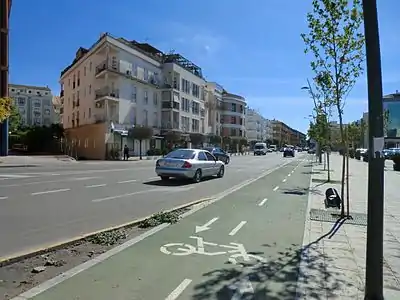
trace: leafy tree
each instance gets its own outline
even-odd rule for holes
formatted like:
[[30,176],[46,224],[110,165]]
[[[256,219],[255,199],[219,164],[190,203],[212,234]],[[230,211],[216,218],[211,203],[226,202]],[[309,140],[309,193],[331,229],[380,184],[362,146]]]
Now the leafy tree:
[[7,97],[8,98],[0,98],[0,122],[2,122],[10,116],[12,111],[12,99]]
[[[363,21],[362,9],[360,0],[312,0],[313,7],[312,12],[308,13],[307,17],[309,32],[301,35],[306,46],[305,53],[311,53],[313,57],[311,67],[317,76],[316,83],[320,90],[323,90],[329,100],[336,108],[339,120],[342,147],[345,149],[345,135],[343,123],[343,111],[345,104],[345,100],[355,84],[357,79],[362,73],[362,66],[364,59],[364,37],[361,26]],[[344,192],[345,170],[345,157],[343,155],[341,196],[343,200]],[[342,214],[344,214],[344,209],[342,205]]]
[[139,152],[140,160],[142,160],[142,141],[145,140],[150,139],[153,135],[153,129],[149,127],[144,126],[134,125],[136,126],[128,130],[128,136],[133,139],[139,140]]
[[190,136],[190,140],[193,145],[198,146],[205,142],[205,136],[203,134],[199,133],[192,133],[188,136]]
[[21,116],[18,109],[15,105],[12,105],[10,114],[9,119],[9,131],[13,133],[17,131],[21,128],[22,124],[22,121]]
[[210,135],[209,138],[209,143],[213,145],[221,144],[221,142],[222,138],[220,136],[214,135]]

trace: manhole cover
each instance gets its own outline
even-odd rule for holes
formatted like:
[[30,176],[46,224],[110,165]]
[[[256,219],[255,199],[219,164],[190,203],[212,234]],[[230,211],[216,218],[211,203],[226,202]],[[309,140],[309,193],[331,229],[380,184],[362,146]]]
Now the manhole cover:
[[[340,211],[329,211],[321,209],[311,209],[310,212],[310,220],[317,221],[335,223],[340,217]],[[359,213],[350,213],[351,219],[347,219],[345,223],[354,225],[367,226],[367,214]]]

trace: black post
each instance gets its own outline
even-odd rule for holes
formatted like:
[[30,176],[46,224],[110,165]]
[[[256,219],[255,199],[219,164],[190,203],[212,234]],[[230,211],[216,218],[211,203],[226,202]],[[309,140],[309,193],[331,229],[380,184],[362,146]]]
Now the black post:
[[376,0],[363,0],[364,23],[366,46],[368,89],[369,129],[369,148],[368,177],[368,216],[366,264],[365,300],[379,300],[383,299],[383,276],[382,272],[383,252],[384,218],[384,161],[378,153],[374,153],[380,149],[374,149],[374,138],[383,138],[384,134],[383,125],[383,105],[381,63],[377,9]]

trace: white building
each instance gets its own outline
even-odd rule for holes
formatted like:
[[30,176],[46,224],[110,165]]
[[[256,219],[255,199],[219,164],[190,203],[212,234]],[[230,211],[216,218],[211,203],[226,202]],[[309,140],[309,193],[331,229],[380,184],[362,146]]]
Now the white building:
[[271,120],[267,119],[266,118],[264,123],[265,133],[265,140],[271,141],[272,144],[273,138],[273,122]]
[[246,131],[249,142],[257,142],[265,141],[266,137],[266,120],[260,113],[253,109],[247,109],[246,118]]
[[52,103],[53,96],[49,87],[44,87],[13,84],[9,84],[9,97],[13,99],[15,105],[19,111],[21,117],[21,121],[23,125],[49,126],[53,123],[55,114]]
[[[102,34],[99,40],[89,49],[79,48],[73,63],[62,72],[60,81],[62,88],[61,94],[62,108],[62,122],[68,137],[81,155],[86,157],[102,159],[108,156],[110,149],[120,149],[126,143],[137,155],[139,151],[139,141],[132,141],[126,137],[129,129],[136,125],[141,125],[154,128],[154,134],[161,134],[163,130],[175,130],[189,133],[194,132],[205,133],[205,125],[207,121],[204,99],[204,88],[205,82],[202,77],[201,70],[178,54],[165,54],[150,45],[113,37],[108,34]],[[142,154],[152,146],[160,148],[160,140],[147,140],[142,142]]]
[[222,86],[217,83],[213,82],[206,82],[206,100],[208,104],[208,133],[217,136],[221,136],[222,132],[222,114],[224,105],[223,104],[223,94],[224,90]]

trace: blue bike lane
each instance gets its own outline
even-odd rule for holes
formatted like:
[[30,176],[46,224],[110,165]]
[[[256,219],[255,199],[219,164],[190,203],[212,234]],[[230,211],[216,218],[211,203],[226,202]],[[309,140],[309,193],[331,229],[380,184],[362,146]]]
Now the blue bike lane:
[[310,175],[305,173],[311,169],[303,161],[293,160],[292,162],[249,185],[169,226],[155,234],[103,261],[61,282],[31,298],[19,298],[39,300],[70,300],[83,299],[87,300],[132,299],[154,300],[161,299],[173,300],[178,299],[293,299],[297,278],[298,256],[302,241],[307,200],[307,194],[289,193],[294,189],[308,189]]

